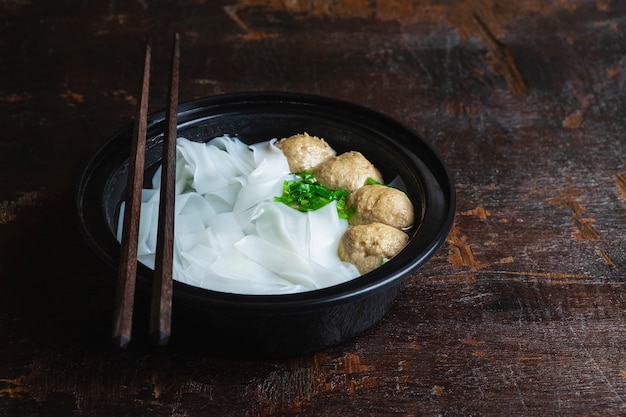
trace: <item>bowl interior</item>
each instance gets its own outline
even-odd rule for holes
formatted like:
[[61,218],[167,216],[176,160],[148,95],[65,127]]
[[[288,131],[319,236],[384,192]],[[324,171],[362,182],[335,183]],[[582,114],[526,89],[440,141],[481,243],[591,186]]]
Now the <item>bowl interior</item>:
[[[401,280],[421,266],[444,241],[451,226],[454,214],[454,188],[448,172],[438,156],[419,136],[399,123],[377,112],[345,102],[316,96],[275,93],[253,93],[212,97],[182,104],[179,108],[178,136],[197,141],[205,142],[215,137],[225,135],[235,136],[249,144],[306,132],[323,138],[340,153],[350,150],[360,151],[380,170],[386,182],[400,178],[416,209],[416,226],[410,230],[410,241],[403,251],[383,266],[359,278],[334,287],[297,294],[269,296],[248,296],[222,293],[206,290],[175,282],[174,296],[193,303],[243,303],[252,308],[271,305],[275,308],[296,308],[304,303],[336,301]],[[86,170],[79,189],[78,203],[81,225],[87,239],[106,262],[115,268],[120,247],[115,239],[120,201],[124,199],[128,167],[128,156],[133,128],[129,126],[110,140],[91,161]],[[148,184],[156,167],[160,164],[164,125],[164,112],[153,113],[149,118],[145,182]],[[152,272],[140,264],[138,285],[148,286]]]

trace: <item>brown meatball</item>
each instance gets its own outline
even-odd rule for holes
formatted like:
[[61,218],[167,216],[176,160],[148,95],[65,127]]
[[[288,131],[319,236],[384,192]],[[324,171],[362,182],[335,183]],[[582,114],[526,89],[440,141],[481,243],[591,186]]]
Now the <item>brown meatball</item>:
[[414,221],[414,209],[410,200],[406,194],[400,190],[383,185],[376,184],[374,185],[366,185],[351,193],[347,202],[349,206],[355,209],[355,213],[349,219],[350,224],[355,225],[372,223],[376,222],[386,224],[399,229],[410,227]]
[[338,254],[341,260],[351,263],[356,266],[360,273],[364,274],[373,270],[380,266],[385,259],[391,258],[397,254],[405,247],[408,242],[408,235],[400,230],[393,227],[380,223],[369,223],[371,224],[353,226],[346,230],[339,243]]
[[369,177],[378,182],[382,182],[382,176],[372,163],[367,160],[360,152],[354,151],[350,151],[337,156],[331,157],[322,162],[313,169],[313,173],[317,180],[327,188],[332,190],[345,189],[349,191],[353,191],[363,186]]
[[305,132],[304,134],[298,134],[282,139],[275,144],[285,155],[288,161],[289,166],[291,173],[300,173],[311,169],[326,159],[336,155],[335,151],[329,144],[319,137],[311,136]]

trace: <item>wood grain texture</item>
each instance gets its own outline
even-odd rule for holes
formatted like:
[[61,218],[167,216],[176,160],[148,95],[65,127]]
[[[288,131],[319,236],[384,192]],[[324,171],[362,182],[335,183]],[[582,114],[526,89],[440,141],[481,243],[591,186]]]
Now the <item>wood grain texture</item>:
[[[202,416],[305,416],[626,415],[626,300],[624,282],[626,267],[626,94],[626,3],[606,0],[464,0],[287,2],[270,0],[239,0],[163,2],[79,2],[69,0],[51,3],[0,1],[0,123],[5,131],[0,141],[0,416],[105,415]],[[285,90],[320,94],[352,101],[386,113],[417,131],[441,154],[456,182],[458,206],[455,224],[443,248],[416,274],[408,278],[390,313],[379,324],[345,344],[302,357],[271,361],[250,361],[209,356],[186,338],[173,336],[165,350],[152,346],[148,339],[149,299],[137,299],[136,343],[121,353],[108,343],[115,279],[83,242],[74,225],[74,195],[81,169],[94,152],[114,133],[132,121],[145,39],[152,38],[154,68],[168,68],[172,33],[181,33],[181,101],[214,94],[254,90]],[[157,71],[151,80],[151,108],[162,108],[167,92],[167,71]],[[190,332],[174,313],[172,328]]]

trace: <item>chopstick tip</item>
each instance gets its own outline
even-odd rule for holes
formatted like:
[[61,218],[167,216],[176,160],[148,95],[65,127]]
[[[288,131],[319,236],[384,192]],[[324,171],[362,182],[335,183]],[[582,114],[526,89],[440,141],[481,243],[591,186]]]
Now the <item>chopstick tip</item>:
[[166,346],[168,343],[170,338],[170,334],[169,333],[162,330],[159,330],[152,333],[151,336],[152,339],[155,344],[161,346]]
[[113,337],[113,344],[120,348],[121,349],[126,349],[128,346],[130,342],[130,338],[122,335],[118,335]]

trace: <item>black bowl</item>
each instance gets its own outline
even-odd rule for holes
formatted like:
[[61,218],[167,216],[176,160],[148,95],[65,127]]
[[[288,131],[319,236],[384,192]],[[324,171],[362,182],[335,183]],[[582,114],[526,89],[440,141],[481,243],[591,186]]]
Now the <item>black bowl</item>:
[[[383,317],[396,297],[403,281],[429,259],[444,241],[452,225],[455,211],[455,191],[450,175],[436,152],[415,133],[393,119],[372,110],[343,101],[311,95],[257,92],[210,97],[180,104],[178,118],[178,135],[192,140],[203,141],[226,134],[238,137],[248,144],[305,132],[325,138],[337,151],[359,150],[377,167],[388,181],[399,175],[416,207],[417,226],[412,229],[409,243],[398,255],[376,270],[343,284],[308,292],[280,295],[242,295],[211,291],[174,281],[173,320],[173,341],[178,337],[204,344],[209,352],[262,357],[291,356],[315,351],[348,340],[371,326]],[[88,163],[80,182],[77,198],[79,226],[86,240],[107,265],[115,270],[119,255],[119,244],[115,237],[119,204],[124,199],[132,126],[128,126],[107,142]],[[146,180],[160,163],[164,126],[164,111],[149,116],[146,158]],[[139,289],[148,294],[151,287],[152,271],[139,263],[137,283]]]

